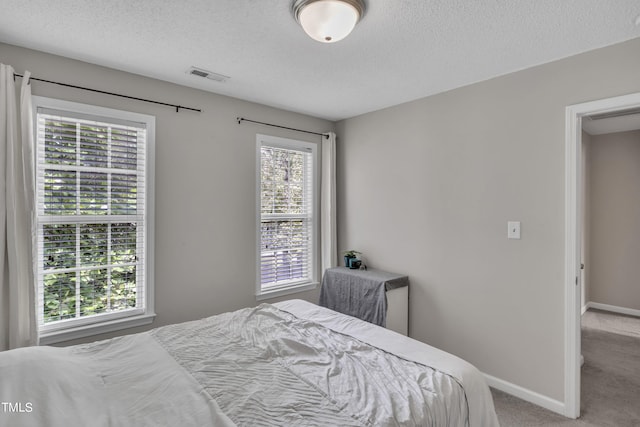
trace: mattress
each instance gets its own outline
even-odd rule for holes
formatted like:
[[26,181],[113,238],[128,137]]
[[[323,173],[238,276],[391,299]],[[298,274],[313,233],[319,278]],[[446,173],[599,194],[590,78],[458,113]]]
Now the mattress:
[[390,331],[300,300],[264,304],[191,322],[159,327],[148,332],[64,348],[34,347],[0,353],[0,426],[242,426],[498,426],[489,391],[480,373],[469,364],[451,355]]

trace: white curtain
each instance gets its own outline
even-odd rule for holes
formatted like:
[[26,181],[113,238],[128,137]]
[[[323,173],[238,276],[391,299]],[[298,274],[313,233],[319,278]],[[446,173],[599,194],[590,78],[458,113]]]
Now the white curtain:
[[0,350],[4,350],[37,344],[37,332],[33,256],[32,252],[34,235],[32,227],[34,215],[33,137],[31,92],[29,82],[30,72],[24,72],[20,96],[20,107],[18,111],[14,72],[11,66],[0,64]]
[[328,268],[337,266],[337,236],[336,213],[336,135],[332,132],[328,132],[322,139],[321,201],[320,205],[321,225],[321,260],[322,274]]

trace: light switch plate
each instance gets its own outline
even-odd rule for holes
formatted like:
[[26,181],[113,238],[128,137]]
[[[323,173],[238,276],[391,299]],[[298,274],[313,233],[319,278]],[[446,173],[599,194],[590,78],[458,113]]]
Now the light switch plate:
[[508,221],[508,233],[507,235],[508,239],[520,239],[521,237],[520,228],[521,230],[521,225],[519,221]]

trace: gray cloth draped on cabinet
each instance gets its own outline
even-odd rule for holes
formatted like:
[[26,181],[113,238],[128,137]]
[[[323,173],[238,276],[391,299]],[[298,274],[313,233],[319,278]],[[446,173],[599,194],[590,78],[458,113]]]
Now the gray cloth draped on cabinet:
[[355,317],[380,326],[385,327],[386,323],[387,304],[386,291],[401,287],[408,286],[409,277],[377,270],[354,270],[343,267],[335,267],[325,271],[321,288],[319,304],[335,311]]

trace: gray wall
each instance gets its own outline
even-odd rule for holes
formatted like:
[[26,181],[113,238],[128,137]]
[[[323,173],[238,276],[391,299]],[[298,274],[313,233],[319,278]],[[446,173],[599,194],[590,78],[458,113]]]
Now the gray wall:
[[590,294],[590,283],[591,261],[590,257],[591,237],[590,229],[591,215],[590,205],[591,201],[591,135],[584,131],[582,133],[582,183],[581,192],[582,230],[581,261],[584,266],[581,279],[581,305],[584,311],[589,300]]
[[[18,74],[27,69],[36,77],[203,109],[203,113],[185,112],[177,113],[171,108],[32,81],[34,94],[154,115],[156,119],[156,164],[155,293],[157,318],[151,327],[204,317],[218,313],[255,305],[256,247],[255,165],[256,133],[268,134],[320,143],[320,137],[244,123],[239,126],[235,119],[239,116],[318,132],[331,131],[335,125],[331,122],[114,70],[0,43],[0,62],[12,65]],[[294,295],[317,303],[318,290]],[[118,334],[108,334],[96,338],[103,338]],[[126,331],[137,332],[143,327]]]
[[[343,121],[338,123],[339,250],[352,248],[364,252],[370,266],[410,275],[410,335],[469,360],[485,373],[556,400],[564,402],[564,264],[565,106],[640,91],[640,39],[619,44]],[[522,221],[522,240],[507,240],[507,220]]]
[[631,309],[640,310],[640,281],[637,268],[640,251],[640,193],[638,189],[640,181],[640,130],[602,135],[591,136],[590,151],[590,185],[588,209],[590,213],[589,230],[589,252],[590,266],[589,301]]

